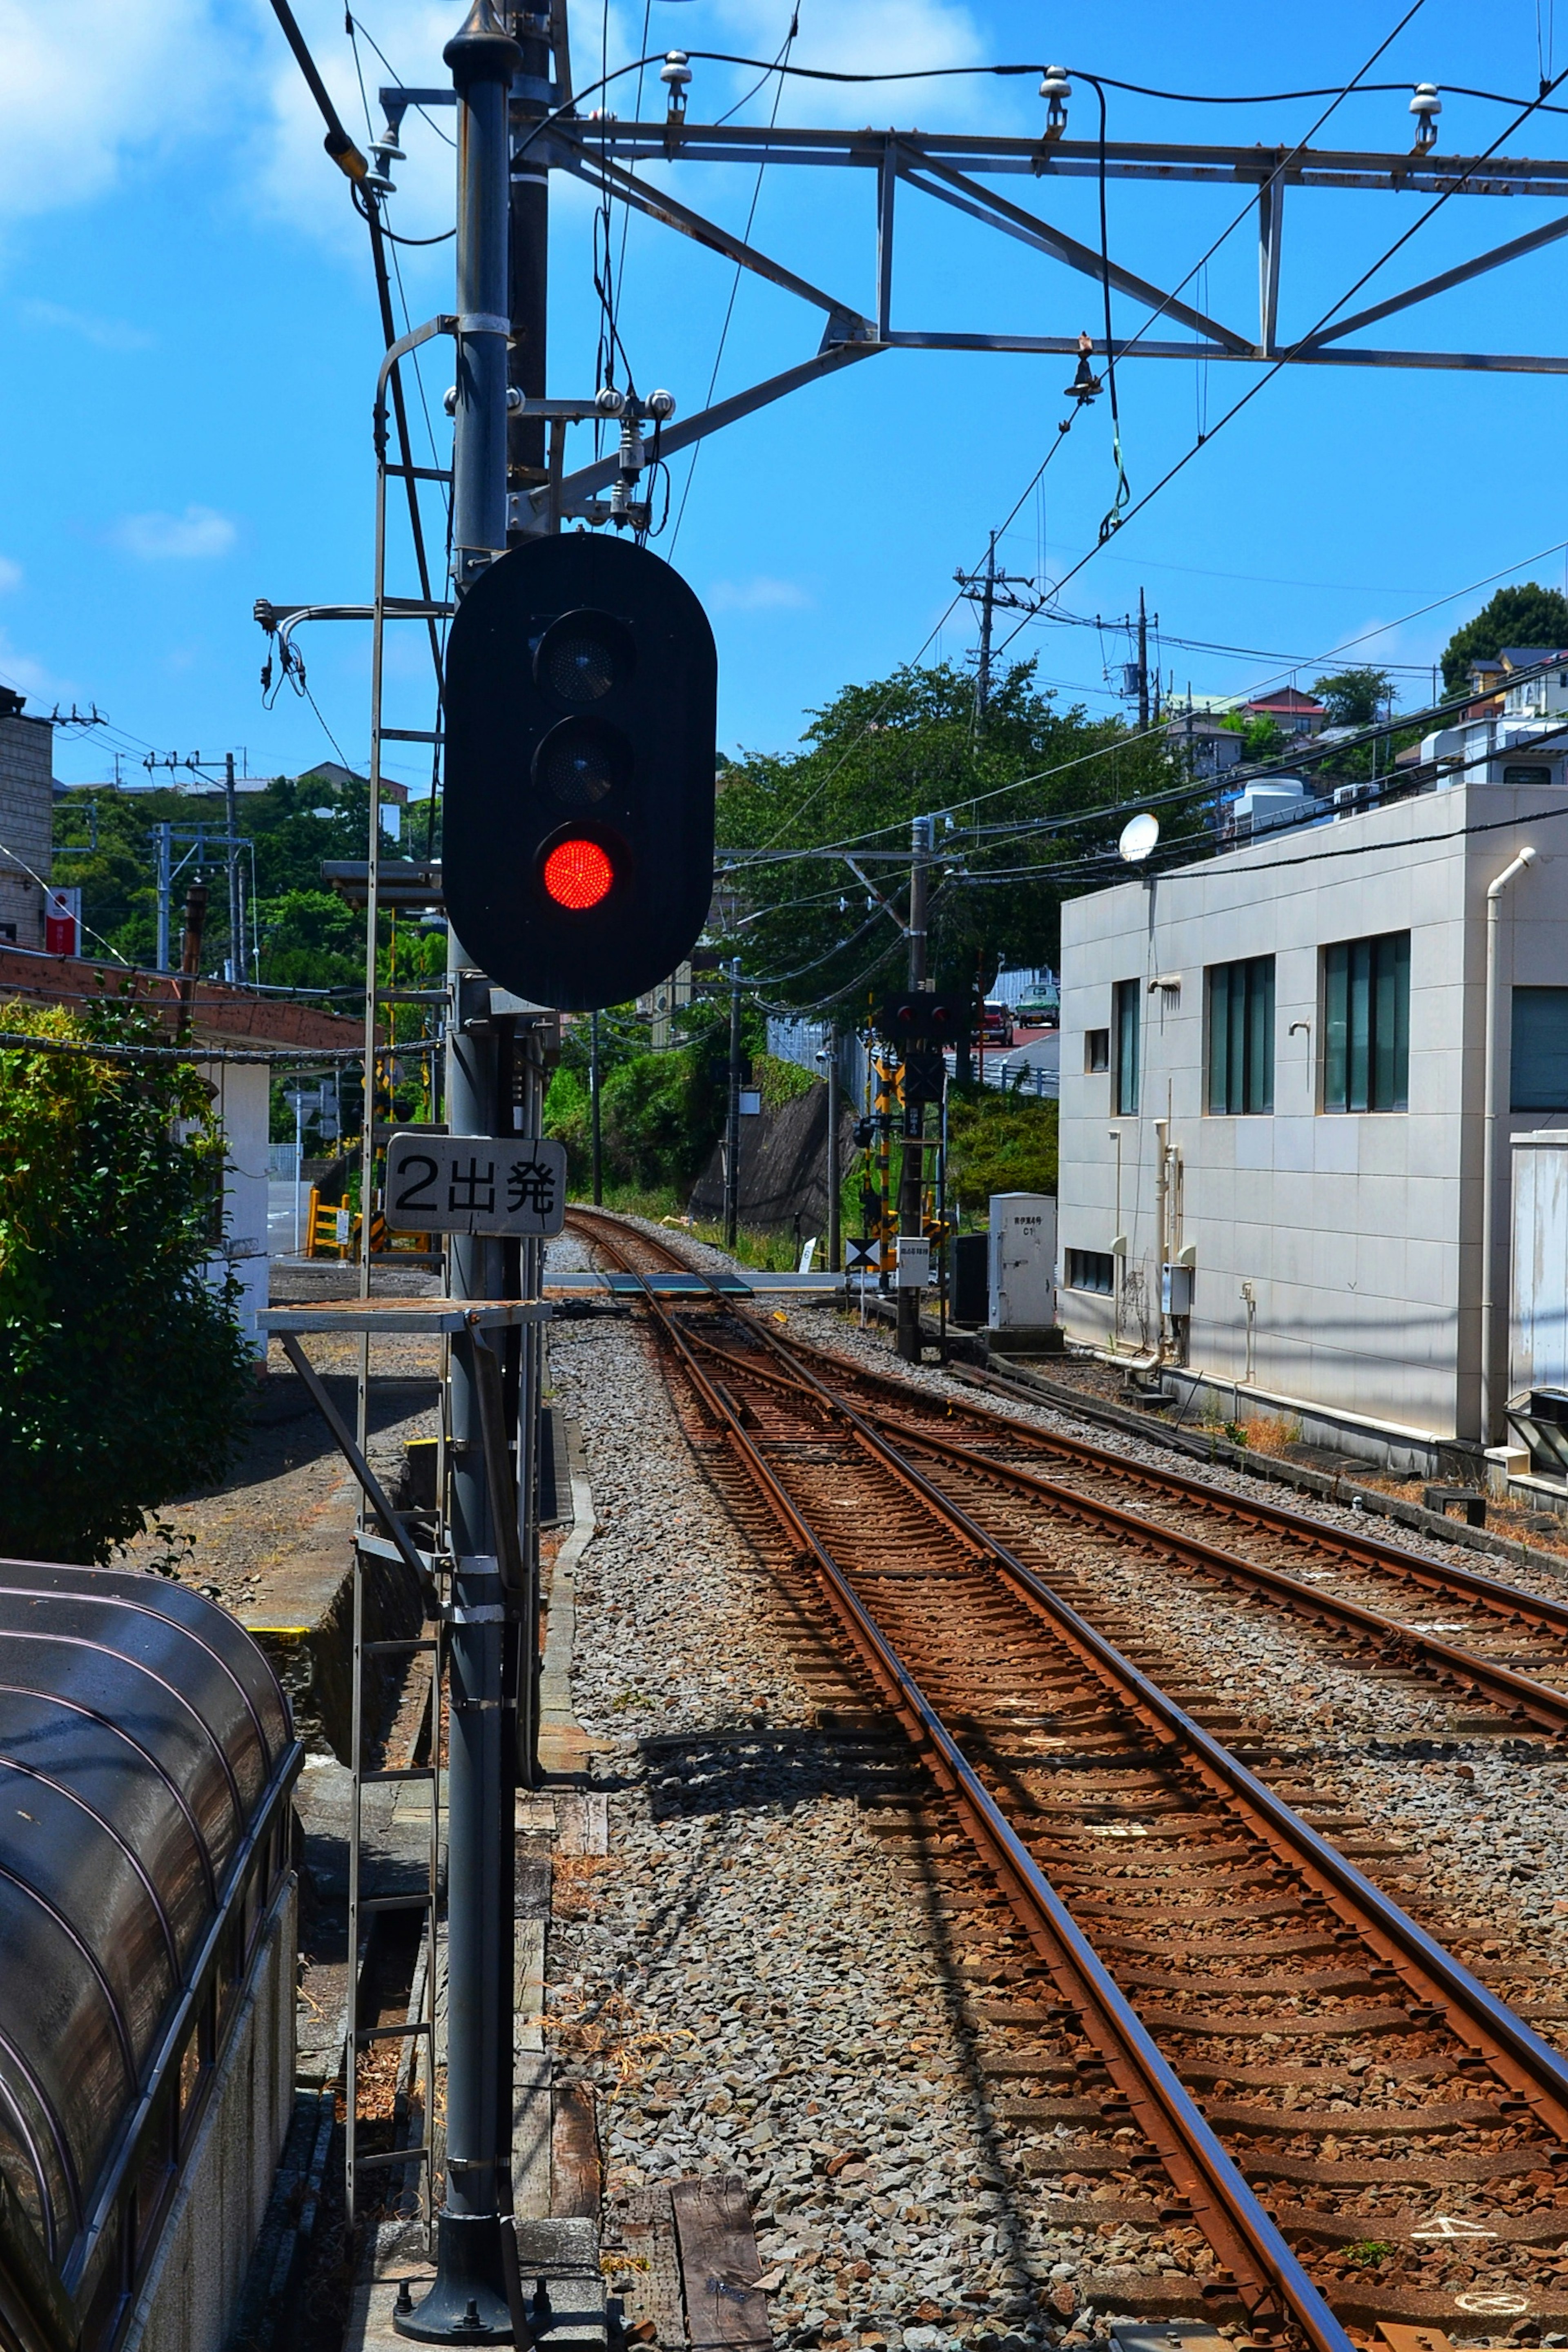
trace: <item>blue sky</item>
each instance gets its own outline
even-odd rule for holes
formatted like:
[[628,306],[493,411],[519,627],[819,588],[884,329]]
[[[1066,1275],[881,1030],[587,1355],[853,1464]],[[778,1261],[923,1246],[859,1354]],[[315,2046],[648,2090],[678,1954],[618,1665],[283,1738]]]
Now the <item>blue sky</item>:
[[[135,776],[143,752],[245,748],[254,774],[366,755],[367,632],[321,626],[303,640],[317,710],[289,690],[263,709],[253,601],[366,595],[373,497],[367,424],[379,341],[365,238],[264,0],[0,0],[0,273],[5,493],[0,504],[0,674],[40,706],[95,703],[114,723],[58,739],[62,777]],[[1144,587],[1163,636],[1257,648],[1256,657],[1163,646],[1179,690],[1230,692],[1290,669],[1308,683],[1332,649],[1494,572],[1563,583],[1564,520],[1559,421],[1568,388],[1550,377],[1325,368],[1286,371],[1217,433],[1256,369],[1130,361],[1120,373],[1125,468],[1136,498],[1208,426],[1213,441],[1062,593],[1076,615],[1121,616]],[[976,561],[1056,439],[1070,364],[1058,359],[888,353],[800,394],[705,446],[671,557],[710,604],[721,647],[721,739],[730,747],[787,748],[811,706],[934,645],[962,659],[973,637],[951,576]],[[1177,91],[1262,91],[1347,81],[1409,4],[1263,11],[1229,5],[1028,7],[1005,0],[801,0],[796,62],[869,69],[1042,58]],[[1098,333],[1094,284],[907,191],[901,197],[894,324]],[[1347,100],[1314,143],[1407,148],[1413,82],[1453,79],[1528,95],[1568,57],[1545,55],[1537,0],[1426,0],[1368,78],[1401,88]],[[677,164],[661,177],[688,202],[739,229],[756,194],[753,241],[864,309],[873,303],[872,188],[852,173]],[[684,415],[703,404],[735,274],[712,254],[638,220],[628,232],[620,325],[641,389],[668,385]],[[1424,210],[1424,199],[1329,193],[1289,199],[1281,315],[1285,333],[1310,326]],[[581,0],[573,10],[577,80],[647,46],[777,53],[789,0]],[[1387,341],[1545,352],[1559,348],[1568,241],[1373,333]],[[853,89],[791,82],[779,120],[1036,132],[1044,116],[1033,77]],[[1010,571],[1057,579],[1094,544],[1115,483],[1105,402],[1084,414],[1001,544]],[[1238,189],[1110,185],[1109,226],[1116,257],[1171,285],[1245,208]],[[552,391],[591,393],[597,325],[586,193],[558,182],[552,225]],[[1278,142],[1303,135],[1321,109],[1310,101],[1205,109],[1111,93],[1111,131],[1128,138]],[[1474,199],[1449,204],[1358,299],[1368,300],[1552,217],[1549,201]],[[721,396],[811,352],[819,316],[749,278],[739,290],[718,376]],[[434,83],[460,7],[421,0],[363,0],[363,25],[407,81]],[[1040,624],[1019,636],[1064,699],[1112,708],[1104,672],[1126,653],[1118,632]],[[451,152],[412,116],[392,221],[413,236],[450,224]],[[1257,317],[1255,232],[1242,217],[1202,283],[1207,307],[1245,328]],[[364,135],[342,9],[310,0],[298,11],[352,131]],[[1352,656],[1427,665],[1483,591],[1361,645]],[[394,649],[390,719],[428,725],[428,656],[416,630]],[[995,183],[1092,242],[1092,184]],[[401,254],[409,315],[447,306],[451,246]],[[1474,153],[1505,126],[1505,110],[1448,96],[1441,146]],[[756,77],[700,63],[690,99],[693,122],[731,107]],[[1537,116],[1510,152],[1568,153],[1568,117]],[[434,358],[422,379],[441,453],[447,362]],[[1092,93],[1078,82],[1072,131],[1093,128]],[[741,119],[766,120],[771,84]],[[386,78],[362,40],[367,85]]]

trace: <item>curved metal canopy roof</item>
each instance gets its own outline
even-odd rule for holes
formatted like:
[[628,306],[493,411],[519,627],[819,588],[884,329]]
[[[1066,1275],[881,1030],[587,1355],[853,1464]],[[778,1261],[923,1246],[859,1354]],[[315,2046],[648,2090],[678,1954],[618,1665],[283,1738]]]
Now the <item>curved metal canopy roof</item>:
[[146,1574],[0,1561],[0,2267],[37,2312],[39,2291],[70,2339],[68,2314],[112,2216],[142,2122],[188,2040],[197,1980],[213,1973],[215,1939],[235,1901],[252,1885],[258,1832],[269,1832],[300,1757],[283,1696],[262,1652],[234,1619],[188,1591]]

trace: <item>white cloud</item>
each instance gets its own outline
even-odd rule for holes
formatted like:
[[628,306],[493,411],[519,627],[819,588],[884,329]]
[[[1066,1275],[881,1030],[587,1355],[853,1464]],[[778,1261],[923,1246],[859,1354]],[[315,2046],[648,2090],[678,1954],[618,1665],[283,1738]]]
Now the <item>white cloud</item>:
[[[323,122],[292,55],[269,21],[259,61],[266,111],[271,117],[250,142],[260,194],[270,212],[364,267],[366,233],[351,203],[348,182],[322,151]],[[383,127],[377,90],[396,82],[436,89],[450,84],[440,53],[465,13],[449,0],[380,0],[374,21],[375,38],[395,68],[389,72],[361,37],[360,61],[377,132]],[[389,208],[389,226],[408,236],[439,236],[452,226],[455,211],[454,108],[447,106],[408,111],[403,123],[405,161],[390,165],[397,193]],[[369,138],[340,0],[296,0],[296,17],[350,135],[363,150]],[[405,276],[417,278],[428,257],[405,250],[401,257]],[[450,248],[437,247],[433,255],[437,268],[450,274]]]
[[0,681],[37,699],[56,700],[66,690],[41,663],[15,646],[5,631],[0,629]]
[[[844,72],[877,74],[987,63],[996,60],[994,43],[982,35],[969,9],[952,0],[858,0],[849,7],[838,0],[799,0],[799,34],[791,53],[792,65]],[[875,123],[918,121],[922,128],[997,116],[997,91],[1016,87],[978,78],[948,81],[843,84],[791,79],[779,110],[781,121]],[[765,61],[777,56],[790,12],[778,0],[717,0],[700,34],[693,26],[690,46],[732,48]],[[693,119],[709,120],[721,109],[692,102]],[[755,76],[741,76],[737,95]],[[761,96],[771,109],[773,84]],[[704,76],[725,70],[707,65]]]
[[115,182],[125,154],[185,139],[206,114],[216,86],[228,77],[237,85],[241,57],[225,57],[208,0],[74,0],[69,8],[49,5],[47,0],[0,0],[0,218],[19,219],[91,201]]
[[12,559],[0,553],[0,593],[11,593],[21,586],[24,578],[23,566]]
[[795,583],[764,575],[756,575],[742,582],[718,581],[710,590],[707,601],[711,611],[749,613],[810,608],[815,601],[808,593]]
[[232,520],[204,505],[191,504],[178,517],[156,510],[122,517],[108,534],[112,543],[131,555],[148,562],[204,560],[224,555],[234,546],[237,533]]
[[73,334],[103,350],[127,352],[152,348],[156,339],[151,332],[130,322],[81,312],[46,299],[28,299],[20,303],[20,315],[27,324]]

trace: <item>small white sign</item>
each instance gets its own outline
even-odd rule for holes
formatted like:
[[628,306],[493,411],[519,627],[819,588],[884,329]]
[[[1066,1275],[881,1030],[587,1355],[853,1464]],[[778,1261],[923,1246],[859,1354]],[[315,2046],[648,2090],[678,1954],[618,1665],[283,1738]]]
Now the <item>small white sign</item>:
[[760,1089],[741,1088],[739,1092],[739,1111],[742,1116],[760,1116],[762,1112],[762,1097]]
[[426,1133],[399,1133],[389,1139],[386,1161],[385,1221],[391,1230],[538,1237],[557,1234],[563,1230],[566,1198],[567,1157],[563,1145],[550,1139],[435,1136]]
[[926,1236],[900,1235],[897,1239],[897,1286],[900,1289],[922,1288],[929,1286],[931,1277],[931,1243]]

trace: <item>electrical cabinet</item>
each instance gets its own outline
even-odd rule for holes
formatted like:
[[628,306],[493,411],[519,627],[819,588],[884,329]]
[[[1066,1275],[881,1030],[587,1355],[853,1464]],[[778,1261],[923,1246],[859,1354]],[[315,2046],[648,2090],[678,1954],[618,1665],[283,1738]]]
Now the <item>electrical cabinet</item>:
[[1056,1322],[1057,1201],[1050,1195],[1019,1192],[990,1196],[988,1324],[993,1330],[1045,1329]]
[[1162,1265],[1161,1306],[1163,1316],[1178,1318],[1190,1316],[1193,1310],[1194,1270],[1192,1266],[1178,1263],[1167,1263]]

